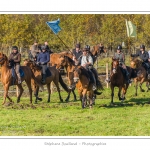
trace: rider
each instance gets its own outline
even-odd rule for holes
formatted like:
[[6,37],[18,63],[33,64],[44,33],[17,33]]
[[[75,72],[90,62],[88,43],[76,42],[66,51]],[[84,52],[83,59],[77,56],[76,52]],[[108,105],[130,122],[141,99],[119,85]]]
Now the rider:
[[48,52],[47,53],[45,45],[42,45],[41,48],[42,52],[40,53],[39,54],[37,58],[37,64],[41,66],[42,68],[42,82],[44,85],[46,78],[46,74],[47,64],[50,60],[50,56]]
[[[119,61],[119,65],[121,66],[125,73],[126,81],[129,83],[131,83],[131,80],[129,78],[129,73],[126,67],[125,62],[125,57],[122,51],[120,50],[122,50],[122,46],[120,45],[118,45],[117,48],[117,52],[115,53],[113,58],[116,59],[120,60]],[[110,79],[105,80],[108,82],[110,82]]]
[[149,60],[149,55],[147,51],[145,51],[145,45],[140,45],[140,51],[136,53],[138,54],[131,54],[131,57],[135,57],[139,56],[141,60],[142,58],[143,62],[143,64],[142,62],[143,67],[147,70],[148,78],[150,78],[150,64],[148,60]]
[[82,56],[82,52],[80,48],[80,44],[76,44],[76,47],[73,51],[73,59],[76,63],[78,59]]
[[91,70],[91,69],[93,65],[93,57],[92,59],[91,54],[90,56],[88,52],[90,51],[90,47],[91,46],[87,45],[86,46],[83,50],[83,54],[80,61],[81,62],[81,66],[82,66],[87,69],[90,76],[90,79],[93,85],[93,90],[96,91],[97,89],[96,84],[96,80],[94,75],[92,71]]
[[9,57],[9,62],[13,62],[14,67],[18,78],[18,84],[21,84],[21,78],[19,70],[20,69],[21,55],[18,50],[18,47],[17,46],[13,46],[12,48],[12,52]]
[[39,51],[38,43],[35,39],[34,43],[31,48],[31,54],[33,58],[34,61],[36,61],[37,57],[36,57]]
[[45,44],[44,42],[46,49],[46,50],[49,54],[53,53],[50,48],[47,41],[45,41]]

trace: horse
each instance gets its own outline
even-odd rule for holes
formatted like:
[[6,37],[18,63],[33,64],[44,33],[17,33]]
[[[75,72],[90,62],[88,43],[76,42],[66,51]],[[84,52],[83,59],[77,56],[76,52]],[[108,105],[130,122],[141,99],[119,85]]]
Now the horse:
[[[0,52],[0,57],[1,73],[1,81],[3,85],[5,91],[4,94],[4,99],[2,104],[4,105],[6,101],[6,99],[7,97],[9,101],[13,103],[12,99],[8,96],[9,87],[12,85],[17,85],[17,86],[20,91],[20,92],[17,98],[17,103],[21,102],[20,101],[20,99],[24,90],[22,86],[22,84],[18,84],[17,76],[15,72],[11,69],[13,68],[9,66],[9,62],[7,56],[4,54]],[[31,83],[31,79],[33,79],[36,84],[43,89],[43,85],[39,82],[38,81],[35,77],[31,69],[27,66],[21,66],[22,71],[24,72],[24,76],[21,77],[21,80],[22,82],[25,81],[29,90],[30,100],[30,104],[32,104],[32,92]]]
[[93,85],[90,81],[90,77],[87,71],[84,67],[80,66],[76,66],[73,71],[73,76],[74,82],[76,85],[76,87],[80,96],[81,103],[83,110],[87,105],[87,98],[88,100],[90,109],[91,107],[92,109],[92,107],[94,103],[93,99],[94,95],[94,93],[93,88],[92,90]]
[[140,91],[143,92],[144,92],[144,88],[143,90],[142,87],[143,82],[146,82],[147,89],[147,93],[149,91],[149,87],[150,79],[147,78],[147,72],[145,68],[143,67],[142,63],[143,61],[137,57],[129,59],[131,60],[130,64],[131,68],[132,68],[134,69],[136,73],[136,77],[134,78],[135,90],[135,96],[137,96],[138,82],[140,82],[139,87],[140,87]]
[[[93,55],[93,56],[97,56],[98,58],[98,56],[102,57],[104,53],[106,57],[108,54],[108,52],[106,48],[102,51],[99,50],[99,44],[96,45],[94,45],[91,52]],[[94,63],[96,61],[95,59]]]
[[[117,59],[112,58],[111,71],[110,81],[111,95],[111,104],[113,104],[114,91],[114,87],[118,87],[119,89],[118,94],[119,100],[123,101],[124,99],[125,101],[125,95],[127,91],[129,84],[130,83],[127,83],[123,74],[121,68],[119,64],[119,60]],[[122,98],[121,95],[121,90],[122,92]]]
[[[59,72],[54,65],[53,67],[52,67],[51,67],[46,68],[50,71],[51,75],[52,76],[48,76],[46,79],[46,80],[45,84],[42,85],[47,85],[48,95],[48,101],[46,102],[50,103],[50,99],[51,91],[50,87],[52,80],[56,86],[57,90],[59,94],[60,103],[61,102],[63,102],[63,100],[60,93],[59,82],[61,85],[68,94],[68,90],[69,91],[66,85],[63,81],[61,76]],[[34,74],[37,79],[41,81],[42,77],[41,72],[41,67],[39,66],[34,62],[30,60],[24,60],[24,64],[25,64],[30,67]],[[37,84],[36,86],[34,82],[33,84],[34,84],[36,88],[34,90],[34,94],[36,98],[35,100],[35,104],[37,104],[37,102],[39,99],[38,94],[39,90],[39,86]]]
[[68,95],[66,99],[66,103],[67,102],[69,101],[71,92],[72,92],[74,97],[74,101],[76,101],[76,95],[74,91],[76,89],[72,88],[71,84],[72,86],[73,82],[73,70],[75,66],[75,64],[73,60],[69,57],[67,56],[61,55],[61,59],[58,63],[56,67],[57,69],[61,69],[59,68],[64,67],[66,69],[68,81],[69,83],[69,90]]

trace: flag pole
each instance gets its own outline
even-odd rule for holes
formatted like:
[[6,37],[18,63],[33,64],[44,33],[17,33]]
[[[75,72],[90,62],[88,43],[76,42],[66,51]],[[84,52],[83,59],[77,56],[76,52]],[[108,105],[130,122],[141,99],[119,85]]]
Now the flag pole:
[[64,43],[62,39],[56,34],[56,35],[59,39],[65,46],[68,50],[72,53],[68,46]]

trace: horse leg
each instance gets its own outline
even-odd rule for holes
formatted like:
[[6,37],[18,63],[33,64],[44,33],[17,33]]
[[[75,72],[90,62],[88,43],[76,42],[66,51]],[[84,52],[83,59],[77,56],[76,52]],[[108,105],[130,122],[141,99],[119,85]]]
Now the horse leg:
[[123,100],[121,97],[121,93],[122,87],[121,86],[119,87],[118,96],[119,100]]
[[114,91],[114,86],[111,86],[111,104],[113,104]]
[[9,87],[8,84],[4,86],[5,92],[4,91],[4,96],[2,105],[4,105],[6,102],[6,98],[8,94]]
[[59,94],[60,103],[61,102],[63,102],[63,100],[60,93],[60,89],[58,83],[59,82],[53,81],[56,86],[57,90]]
[[149,90],[149,82],[146,82],[147,91],[146,92],[150,91]]
[[31,84],[31,80],[27,80],[29,81],[26,81],[27,86],[28,86],[30,97],[30,104],[32,104],[32,91]]
[[135,96],[137,96],[138,84],[137,80],[135,80]]
[[36,101],[40,100],[38,99],[39,87],[39,86],[37,86],[34,92],[35,98],[36,96],[35,103],[35,104],[39,103]]
[[48,96],[48,101],[46,102],[50,103],[50,98],[51,92],[50,83],[47,84]]
[[84,89],[82,93],[83,94],[82,101],[82,108],[84,109],[86,106],[86,100],[87,96],[86,98],[87,90],[88,89]]
[[142,87],[143,82],[140,82],[139,87],[140,87],[140,91],[143,92],[145,92],[144,88],[143,90]]
[[22,86],[22,84],[18,84],[17,86],[20,91],[18,96],[17,99],[17,103],[21,102],[20,101],[20,98],[24,90]]
[[77,101],[75,91],[73,88],[72,92],[74,96],[74,101]]
[[65,100],[67,103],[69,101],[71,92],[71,88],[68,93],[68,95],[66,99]]

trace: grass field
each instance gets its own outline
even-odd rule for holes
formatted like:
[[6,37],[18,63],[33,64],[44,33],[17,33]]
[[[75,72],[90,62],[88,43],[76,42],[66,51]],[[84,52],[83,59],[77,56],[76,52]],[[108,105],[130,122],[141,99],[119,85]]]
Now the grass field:
[[[103,94],[97,97],[96,104],[92,109],[87,108],[85,109],[81,109],[81,104],[79,100],[74,103],[72,96],[69,103],[59,103],[58,93],[53,93],[51,97],[51,103],[46,103],[47,99],[47,93],[40,93],[40,96],[43,97],[43,101],[33,107],[29,106],[29,98],[22,98],[20,104],[16,104],[15,98],[13,98],[15,104],[11,105],[5,106],[0,105],[0,135],[3,136],[52,136],[149,136],[150,134],[150,93],[145,92],[141,93],[139,92],[137,97],[134,97],[134,88],[132,85],[128,90],[126,97],[126,101],[122,104],[120,102],[117,97],[117,88],[115,91],[115,105],[113,106],[110,105],[110,89],[104,89]],[[66,93],[62,91],[62,96],[65,100]],[[144,83],[143,87],[146,85]],[[2,97],[1,102],[2,104]]]

